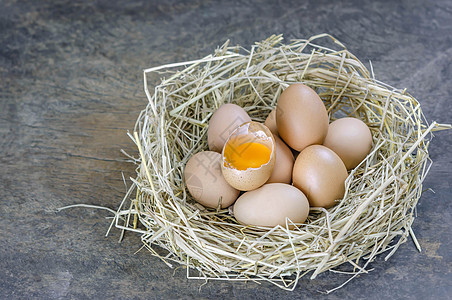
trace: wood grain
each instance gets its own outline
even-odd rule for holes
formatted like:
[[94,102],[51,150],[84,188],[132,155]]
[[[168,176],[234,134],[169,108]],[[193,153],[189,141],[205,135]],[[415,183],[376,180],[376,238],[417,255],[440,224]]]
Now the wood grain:
[[[376,78],[397,87],[406,87],[420,102],[428,120],[451,124],[452,58],[452,6],[450,1],[358,1],[338,2],[316,1],[167,1],[163,3],[131,1],[124,3],[107,1],[79,2],[61,0],[44,2],[26,1],[3,1],[0,13],[0,263],[0,294],[4,299],[27,298],[90,298],[207,299],[211,298],[266,299],[311,299],[347,280],[349,276],[330,273],[320,274],[316,280],[303,278],[294,293],[287,293],[267,284],[212,282],[199,289],[203,282],[187,280],[183,269],[171,269],[144,250],[134,254],[140,247],[139,237],[130,233],[118,244],[119,231],[114,230],[109,238],[103,237],[109,225],[108,212],[79,208],[55,213],[56,208],[77,203],[86,203],[116,208],[125,193],[124,179],[134,175],[134,167],[120,152],[121,148],[136,157],[137,151],[125,132],[132,129],[138,114],[147,104],[142,85],[142,69],[157,65],[199,58],[211,52],[226,40],[246,46],[276,33],[283,33],[286,38],[303,38],[326,31],[338,38],[368,66],[371,59]],[[358,278],[328,297],[332,299],[354,298],[359,299],[404,298],[448,299],[452,293],[451,233],[452,159],[449,149],[452,143],[452,133],[439,132],[431,144],[432,169],[423,186],[436,192],[425,192],[419,203],[414,230],[425,252],[419,253],[409,240],[387,263],[382,256],[371,264],[374,271]]]

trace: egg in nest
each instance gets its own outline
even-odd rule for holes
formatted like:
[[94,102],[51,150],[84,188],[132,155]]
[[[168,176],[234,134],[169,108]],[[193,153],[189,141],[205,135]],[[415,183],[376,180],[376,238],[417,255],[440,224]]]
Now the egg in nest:
[[222,152],[222,172],[225,179],[231,186],[239,190],[244,191],[254,190],[267,182],[271,175],[275,164],[276,154],[274,137],[268,128],[264,124],[252,121],[243,124],[238,127],[231,133],[224,146]]

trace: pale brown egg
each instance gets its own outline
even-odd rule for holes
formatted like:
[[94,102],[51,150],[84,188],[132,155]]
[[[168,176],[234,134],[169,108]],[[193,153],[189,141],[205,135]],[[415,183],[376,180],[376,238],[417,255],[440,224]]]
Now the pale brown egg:
[[325,107],[322,101],[316,92],[306,85],[298,83],[299,84],[293,84],[283,91],[278,100],[276,111],[276,121],[279,135],[286,143],[290,147],[297,151],[301,151],[307,146],[315,144],[322,144],[327,134],[328,128],[328,115]]
[[328,148],[322,145],[311,145],[300,152],[295,162],[293,170],[293,185],[301,190],[305,194],[309,201],[311,207],[322,207],[329,208],[336,204],[336,200],[342,199],[345,192],[345,181],[348,175],[346,168],[344,164],[338,155]]
[[213,208],[217,208],[220,202],[222,208],[228,207],[235,202],[239,194],[239,191],[228,184],[224,178],[221,171],[221,154],[211,151],[204,151],[194,154],[188,161],[185,167],[184,174],[185,183],[189,192],[196,201],[206,207]]
[[279,137],[275,136],[274,137],[276,144],[276,159],[274,168],[272,173],[270,177],[266,183],[283,183],[292,184],[292,173],[294,162],[294,157],[292,151]]
[[275,142],[272,134],[266,126],[260,123],[251,121],[240,126],[230,135],[226,142],[222,152],[222,169],[223,175],[227,182],[233,187],[242,191],[247,191],[255,189],[264,184],[270,177],[274,167],[276,157]]
[[267,126],[274,136],[279,136],[278,131],[276,123],[276,109],[275,109],[271,111],[267,117],[264,123],[265,126]]
[[208,138],[208,142],[209,150],[221,153],[221,152],[226,141],[230,134],[240,125],[251,120],[249,116],[243,108],[235,104],[229,103],[224,104],[217,109],[212,116],[209,121],[209,125],[207,134]]
[[364,122],[356,118],[347,117],[335,120],[329,126],[328,133],[324,141],[324,145],[334,151],[343,161],[347,169],[353,169],[368,155],[372,147],[372,135],[370,130]]
[[244,225],[250,225],[272,227],[279,225],[285,227],[289,223],[289,228],[293,228],[291,223],[301,224],[307,219],[309,212],[309,203],[305,195],[298,189],[291,185],[280,183],[269,183],[255,190],[247,192],[239,197],[233,207],[234,216],[238,222]]

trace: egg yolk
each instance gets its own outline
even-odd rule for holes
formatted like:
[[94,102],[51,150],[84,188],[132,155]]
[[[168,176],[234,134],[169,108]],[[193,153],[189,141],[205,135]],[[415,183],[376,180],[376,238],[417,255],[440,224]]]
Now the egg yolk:
[[245,170],[249,168],[258,168],[270,160],[271,152],[269,148],[262,144],[254,142],[249,142],[241,143],[233,139],[229,140],[225,147],[224,154],[227,162],[231,165],[238,170]]

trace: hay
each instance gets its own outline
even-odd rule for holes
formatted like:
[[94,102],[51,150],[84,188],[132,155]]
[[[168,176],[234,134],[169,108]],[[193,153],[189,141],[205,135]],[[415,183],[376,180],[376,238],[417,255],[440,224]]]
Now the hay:
[[[432,131],[449,128],[451,125],[427,124],[418,101],[404,90],[397,89],[376,80],[361,62],[333,37],[324,34],[305,40],[296,40],[287,45],[282,43],[282,36],[273,36],[247,50],[239,46],[229,46],[227,42],[213,54],[199,60],[168,65],[144,70],[144,84],[149,103],[138,118],[133,135],[129,134],[139,149],[140,159],[135,159],[137,176],[117,211],[114,223],[116,227],[140,233],[143,246],[170,266],[175,262],[187,266],[187,278],[234,280],[266,280],[284,289],[293,290],[301,277],[308,273],[314,278],[320,273],[346,263],[352,266],[351,277],[367,272],[366,265],[382,252],[388,252],[387,260],[410,235],[420,249],[411,227],[415,216],[415,208],[422,191],[422,183],[431,165],[428,154],[428,147]],[[363,120],[371,129],[373,140],[373,150],[358,167],[351,171],[346,183],[346,195],[336,206],[328,210],[313,208],[306,223],[291,230],[287,227],[262,228],[239,225],[227,210],[205,210],[193,201],[184,185],[183,172],[187,160],[195,153],[207,149],[207,128],[209,118],[221,104],[229,102],[236,103],[245,109],[254,121],[263,122],[270,111],[275,107],[278,97],[287,86],[296,82],[301,82],[315,89],[323,100],[332,121],[340,117],[351,116]],[[150,92],[148,77],[153,74],[166,77]],[[321,38],[333,46],[327,47],[313,43]],[[157,245],[166,250],[164,254],[152,246]],[[129,198],[136,189],[136,196]]]

